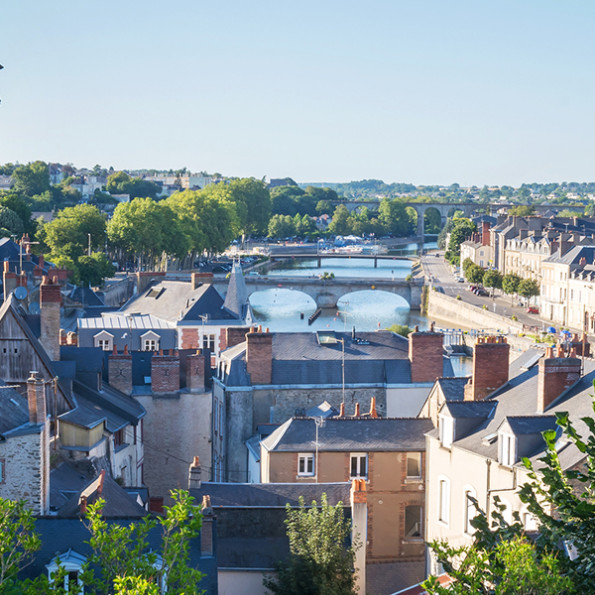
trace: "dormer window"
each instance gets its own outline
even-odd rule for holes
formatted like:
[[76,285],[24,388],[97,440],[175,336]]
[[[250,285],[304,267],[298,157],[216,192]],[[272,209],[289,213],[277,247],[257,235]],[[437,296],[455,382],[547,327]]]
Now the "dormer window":
[[141,345],[143,351],[149,351],[154,352],[159,351],[160,347],[160,336],[156,333],[152,331],[149,331],[141,335]]
[[94,336],[94,346],[98,347],[104,351],[113,351],[113,340],[114,336],[108,332],[104,330]]
[[83,584],[80,576],[83,570],[83,566],[86,562],[86,557],[77,553],[70,548],[69,550],[54,557],[46,567],[49,579],[52,584],[55,582],[55,576],[59,569],[64,570],[64,576],[60,585],[55,585],[62,587],[66,593],[71,592],[83,593]]
[[446,448],[450,448],[453,442],[454,438],[454,418],[444,415],[439,415],[439,423],[440,441],[442,446]]
[[511,434],[503,432],[499,432],[499,463],[506,466],[510,466],[514,465],[517,459],[516,437]]

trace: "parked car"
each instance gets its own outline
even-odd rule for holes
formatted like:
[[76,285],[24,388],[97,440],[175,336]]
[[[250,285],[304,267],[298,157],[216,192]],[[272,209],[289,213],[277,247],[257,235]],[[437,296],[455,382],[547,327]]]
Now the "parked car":
[[534,314],[539,314],[539,308],[537,307],[528,307],[526,311],[527,313]]
[[486,297],[490,295],[488,293],[484,288],[480,287],[477,287],[474,291],[475,295],[482,297]]
[[457,284],[458,283],[464,283],[464,278],[463,278],[459,276],[460,277],[456,277]]

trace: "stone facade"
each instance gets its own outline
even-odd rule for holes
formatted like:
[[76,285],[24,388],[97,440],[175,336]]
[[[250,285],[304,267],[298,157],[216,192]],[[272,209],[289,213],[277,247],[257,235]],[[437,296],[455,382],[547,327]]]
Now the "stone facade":
[[179,392],[162,397],[151,395],[136,396],[139,402],[148,412],[143,420],[144,460],[144,476],[145,484],[151,486],[151,496],[169,498],[169,490],[179,488],[186,489],[188,484],[188,468],[194,456],[199,456],[205,481],[209,478],[210,472],[211,450],[210,438],[211,434],[211,405],[212,401],[210,392],[194,393]]
[[2,465],[2,477],[0,483],[0,497],[14,500],[23,499],[27,500],[29,506],[35,514],[42,515],[49,513],[49,422],[45,422],[38,430],[31,433],[11,437],[0,443],[0,461]]

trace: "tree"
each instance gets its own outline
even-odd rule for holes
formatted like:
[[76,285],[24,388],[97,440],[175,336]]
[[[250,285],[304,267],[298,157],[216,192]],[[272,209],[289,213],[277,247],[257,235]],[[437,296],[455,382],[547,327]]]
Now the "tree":
[[36,161],[25,166],[19,166],[12,172],[13,188],[15,192],[30,196],[41,194],[50,189],[49,169],[47,164],[42,161]]
[[351,230],[348,223],[349,215],[349,211],[345,205],[338,205],[335,210],[331,221],[328,228],[331,233],[337,235],[345,235],[349,234]]
[[475,264],[470,265],[472,266],[468,266],[466,273],[466,277],[469,282],[473,284],[477,284],[482,283],[484,276],[485,272],[483,268]]
[[532,279],[524,279],[519,282],[518,289],[518,294],[524,297],[529,299],[538,296],[540,293],[540,287],[538,282]]
[[[165,508],[165,516],[157,518],[149,516],[138,522],[128,524],[108,523],[101,515],[103,500],[89,506],[87,517],[87,526],[91,535],[89,542],[93,552],[88,558],[83,575],[83,583],[101,593],[111,593],[115,584],[122,593],[140,592],[134,589],[140,585],[146,594],[161,593],[175,594],[204,593],[196,588],[204,574],[189,566],[191,541],[198,536],[202,523],[202,518],[194,504],[193,498],[184,490],[175,490],[171,492],[173,505]],[[161,550],[158,557],[156,552],[149,552],[148,534],[158,526],[161,530]],[[155,592],[147,583],[155,583],[159,588]]]
[[509,216],[517,216],[524,217],[534,215],[535,211],[534,207],[527,205],[519,205],[510,208],[508,212]]
[[403,237],[409,235],[412,228],[411,219],[406,209],[405,205],[401,199],[394,199],[390,200],[384,197],[379,205],[378,214],[379,221],[386,226],[390,234],[396,237]]
[[271,200],[268,188],[263,182],[254,178],[245,178],[233,181],[228,185],[229,200],[236,205],[238,219],[241,232],[248,234],[264,234],[266,230],[271,213]]
[[101,286],[106,278],[111,277],[115,274],[115,269],[113,265],[108,259],[104,253],[98,252],[94,252],[90,256],[86,255],[80,256],[77,262],[78,278],[82,286]]
[[466,276],[468,268],[475,263],[468,257],[467,256],[461,265],[461,269],[462,269],[464,275]]
[[24,195],[13,192],[9,192],[7,193],[0,193],[0,205],[8,208],[16,213],[21,220],[24,231],[32,234],[35,230],[35,226],[31,219],[31,208],[25,199]]
[[460,244],[470,238],[472,233],[476,230],[476,225],[468,218],[461,217],[454,219],[450,232],[450,238],[446,254],[446,258],[453,264],[458,263],[460,256]]
[[484,286],[492,289],[492,298],[494,295],[494,289],[502,287],[502,276],[500,272],[496,270],[492,269],[485,272],[482,278],[482,283]]
[[33,554],[41,548],[41,542],[34,529],[35,521],[31,511],[27,508],[27,504],[25,500],[15,501],[0,499],[0,593],[9,593],[12,588],[16,594],[19,589],[15,587],[18,572],[31,563]]
[[316,211],[317,215],[329,214],[333,211],[333,207],[332,203],[328,200],[319,200],[316,205]]
[[296,232],[295,225],[293,218],[288,215],[273,215],[270,220],[267,234],[269,238],[285,238],[294,236]]
[[343,504],[339,503],[334,507],[329,505],[324,493],[319,507],[315,500],[308,509],[304,504],[304,500],[300,497],[299,508],[293,509],[287,504],[287,518],[285,522],[290,546],[290,557],[288,561],[278,565],[278,573],[276,577],[265,578],[264,585],[275,594],[282,595],[348,595],[355,594],[355,580],[353,570],[357,545],[347,546],[351,531],[350,522],[344,518]]
[[0,235],[7,237],[14,235],[20,236],[24,232],[23,220],[13,210],[5,206],[0,206]]
[[519,276],[512,273],[510,273],[503,276],[502,283],[502,288],[504,292],[508,295],[513,295],[517,293],[519,284],[521,280]]
[[97,251],[104,247],[106,235],[106,223],[105,216],[93,205],[77,205],[73,207],[68,207],[59,212],[54,220],[44,225],[40,233],[40,238],[49,249],[53,256],[67,256],[75,261],[88,250],[89,240],[89,234],[91,238],[91,249]]

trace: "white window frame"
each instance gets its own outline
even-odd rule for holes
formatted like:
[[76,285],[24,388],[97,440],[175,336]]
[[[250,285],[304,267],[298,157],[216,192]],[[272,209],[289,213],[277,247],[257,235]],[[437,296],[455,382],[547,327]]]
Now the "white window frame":
[[455,421],[452,417],[442,414],[439,417],[439,422],[440,442],[442,446],[446,448],[450,448],[454,440],[454,431]]
[[450,515],[450,481],[448,477],[442,475],[438,477],[438,496],[437,500],[438,504],[438,521],[447,526],[449,525]]
[[215,353],[216,347],[216,334],[206,333],[202,333],[202,349],[207,349],[211,351],[211,353]]
[[[410,481],[421,480],[423,476],[422,463],[422,452],[407,452],[405,459],[405,474],[406,480]],[[419,474],[417,475],[409,475],[409,459],[416,457],[418,462]]]
[[113,345],[114,335],[104,330],[93,336],[94,342],[94,346],[100,348],[104,351],[113,351]]
[[[63,580],[63,586],[66,592],[69,592],[69,588],[70,574],[76,572],[77,574],[77,586],[80,593],[84,593],[84,586],[81,579],[81,574],[83,569],[83,565],[86,561],[86,557],[70,549],[69,550],[54,557],[46,567],[48,574],[48,578],[51,584],[55,582],[51,575],[59,570],[59,568],[64,570],[65,574]],[[58,559],[61,563],[58,565]]]
[[161,337],[156,333],[152,331],[148,331],[140,337],[142,343],[141,347],[142,351],[158,352],[160,348],[160,343]]
[[470,500],[470,498],[477,499],[477,492],[471,485],[465,485],[463,491],[464,496],[463,505],[463,532],[468,535],[473,535],[475,531],[474,527],[470,523],[477,514],[477,511],[474,505]]
[[514,465],[517,459],[516,454],[516,436],[507,432],[499,432],[499,460],[500,464],[510,467]]
[[[315,468],[314,453],[298,453],[298,462],[297,475],[301,477],[311,477],[315,475]],[[310,470],[307,468],[310,467]]]
[[[358,453],[354,452],[355,453],[350,453],[350,479],[368,479],[368,454],[362,452]],[[356,458],[356,474],[353,474],[353,462]],[[365,469],[365,473],[362,473],[362,460],[364,460]]]

